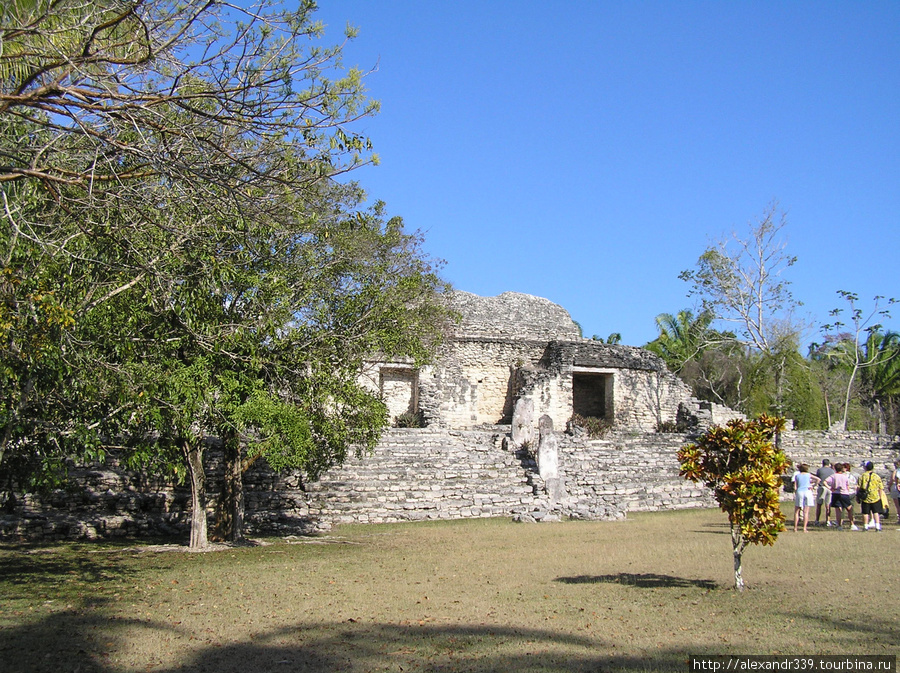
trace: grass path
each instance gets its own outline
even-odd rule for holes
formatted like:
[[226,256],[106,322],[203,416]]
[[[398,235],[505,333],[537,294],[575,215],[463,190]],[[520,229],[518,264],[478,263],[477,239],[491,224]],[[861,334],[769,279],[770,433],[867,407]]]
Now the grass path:
[[896,654],[900,648],[900,613],[895,609],[900,535],[893,525],[880,534],[813,529],[807,534],[783,533],[773,548],[750,548],[745,555],[746,593],[731,591],[730,539],[724,515],[715,510],[633,515],[621,523],[514,524],[503,519],[343,528],[317,543],[273,544],[200,554],[147,552],[119,545],[0,546],[0,670],[99,673],[142,671],[285,671],[474,671],[549,671],[684,670],[688,654]]

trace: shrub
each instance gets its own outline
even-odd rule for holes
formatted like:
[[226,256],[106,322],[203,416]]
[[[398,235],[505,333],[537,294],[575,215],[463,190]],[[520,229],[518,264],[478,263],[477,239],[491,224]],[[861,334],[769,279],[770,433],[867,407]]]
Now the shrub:
[[681,434],[690,432],[691,428],[690,423],[680,418],[676,420],[659,421],[656,425],[656,433],[674,433]]
[[404,412],[396,417],[394,426],[398,428],[421,428],[425,427],[424,418],[421,412]]
[[596,439],[604,437],[612,428],[612,423],[604,419],[596,417],[587,417],[577,414],[573,414],[568,424],[571,428],[573,426],[583,429],[591,439]]

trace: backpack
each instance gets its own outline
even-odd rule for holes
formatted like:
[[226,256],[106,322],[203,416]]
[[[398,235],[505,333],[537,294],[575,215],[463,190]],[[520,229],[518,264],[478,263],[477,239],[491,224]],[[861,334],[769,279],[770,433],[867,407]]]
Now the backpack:
[[869,495],[868,488],[871,481],[871,473],[867,473],[864,477],[867,476],[869,477],[865,487],[862,484],[863,480],[864,479],[860,478],[857,489],[856,494],[856,499],[857,503],[862,503],[866,501]]

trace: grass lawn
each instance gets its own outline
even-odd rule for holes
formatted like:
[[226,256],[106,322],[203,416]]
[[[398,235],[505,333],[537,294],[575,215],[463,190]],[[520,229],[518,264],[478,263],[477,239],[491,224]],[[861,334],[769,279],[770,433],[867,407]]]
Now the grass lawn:
[[0,672],[107,673],[130,671],[290,672],[375,671],[685,671],[688,654],[896,654],[900,648],[900,613],[897,609],[900,535],[892,524],[880,534],[817,528],[806,534],[783,533],[773,548],[749,547],[743,563],[747,592],[733,592],[730,539],[725,515],[714,509],[631,515],[625,523],[571,522],[551,524],[516,524],[500,519],[338,528],[331,536],[304,541],[267,540],[266,544],[200,554],[165,553],[123,545],[0,546]]

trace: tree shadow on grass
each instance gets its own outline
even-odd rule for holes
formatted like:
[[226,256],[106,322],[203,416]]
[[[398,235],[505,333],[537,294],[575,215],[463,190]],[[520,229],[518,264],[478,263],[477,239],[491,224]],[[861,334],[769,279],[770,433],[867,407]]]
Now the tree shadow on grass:
[[450,625],[363,623],[359,621],[298,623],[272,630],[248,633],[242,642],[196,645],[192,634],[177,627],[147,620],[104,619],[95,615],[86,619],[74,611],[55,613],[38,622],[0,629],[0,662],[14,664],[9,670],[24,673],[51,671],[78,671],[82,673],[117,673],[127,666],[115,660],[124,647],[145,636],[178,640],[177,648],[185,653],[176,665],[164,666],[159,660],[138,662],[137,666],[161,673],[235,673],[258,672],[331,673],[339,671],[401,671],[427,673],[466,671],[470,673],[490,673],[498,671],[557,673],[573,672],[684,671],[686,654],[664,649],[652,658],[616,654],[615,644],[599,638],[561,633],[557,631],[485,625]]
[[872,615],[837,611],[837,613],[825,615],[807,612],[782,612],[783,618],[808,621],[811,630],[825,628],[833,634],[831,643],[842,645],[852,652],[854,646],[864,643],[868,646],[872,654],[880,653],[880,649],[886,648],[886,653],[893,654],[896,649],[896,644],[900,638],[900,627],[894,621]]
[[652,573],[618,573],[616,574],[594,576],[588,575],[557,578],[553,581],[569,584],[597,584],[604,583],[617,584],[642,588],[682,588],[695,587],[705,589],[718,589],[718,584],[710,580],[693,579]]
[[694,530],[690,532],[696,533],[720,535],[731,535],[731,528],[730,524],[727,520],[723,522],[711,523],[706,523],[700,524],[701,530]]
[[0,583],[8,588],[23,587],[47,586],[58,585],[75,580],[85,582],[98,583],[126,579],[139,571],[130,564],[121,562],[121,558],[114,548],[108,553],[85,554],[60,552],[57,548],[27,547],[14,548],[7,546],[0,554]]

